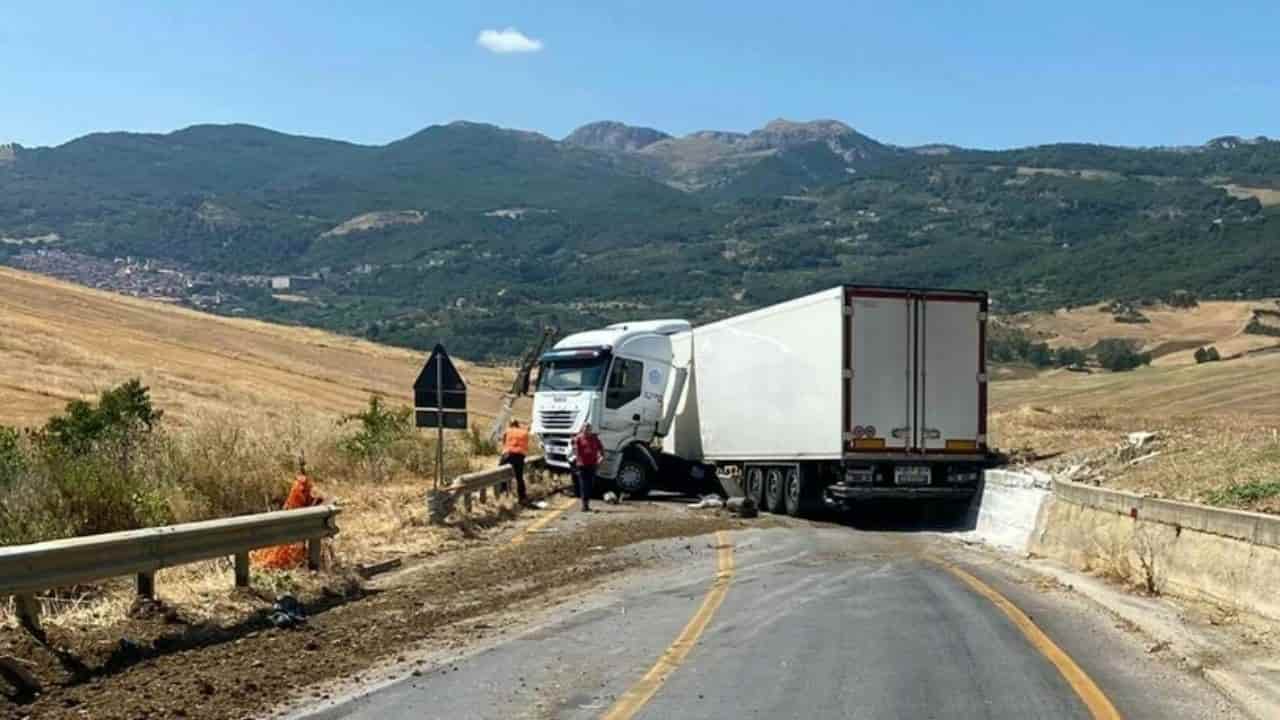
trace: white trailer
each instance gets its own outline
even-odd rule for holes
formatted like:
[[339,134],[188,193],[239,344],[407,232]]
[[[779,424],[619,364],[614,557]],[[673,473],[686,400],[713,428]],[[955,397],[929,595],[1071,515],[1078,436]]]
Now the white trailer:
[[973,494],[986,455],[987,392],[985,357],[986,293],[846,286],[832,289],[697,328],[672,337],[674,363],[689,368],[689,379],[675,405],[673,418],[662,444],[665,452],[688,461],[707,463],[740,477],[743,491],[767,510],[800,514],[820,504],[846,504],[864,498],[967,498]]
[[[980,292],[841,286],[696,328],[674,321],[622,324],[565,339],[543,358],[546,378],[535,395],[535,429],[558,452],[567,452],[564,416],[570,404],[574,418],[594,418],[603,429],[608,459],[600,473],[630,494],[642,494],[655,485],[695,491],[714,475],[729,494],[745,493],[766,510],[799,515],[826,505],[846,505],[869,498],[939,498],[963,500],[972,495],[988,453],[986,439],[987,385],[985,362],[986,293]],[[598,369],[590,383],[569,385],[565,379],[581,365]],[[644,353],[631,352],[627,347],[644,340]],[[559,458],[567,468],[573,457]]]

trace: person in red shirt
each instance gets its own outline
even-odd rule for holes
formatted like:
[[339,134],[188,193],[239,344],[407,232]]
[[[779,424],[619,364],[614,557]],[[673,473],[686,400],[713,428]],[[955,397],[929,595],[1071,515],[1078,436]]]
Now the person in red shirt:
[[526,485],[524,479],[524,467],[529,445],[529,431],[521,427],[519,421],[512,420],[503,437],[503,445],[500,465],[511,465],[516,483],[518,502],[523,505],[527,503]]
[[589,502],[598,465],[603,458],[604,450],[598,435],[594,432],[590,423],[584,423],[582,430],[572,438],[575,454],[576,476],[583,512],[590,511]]

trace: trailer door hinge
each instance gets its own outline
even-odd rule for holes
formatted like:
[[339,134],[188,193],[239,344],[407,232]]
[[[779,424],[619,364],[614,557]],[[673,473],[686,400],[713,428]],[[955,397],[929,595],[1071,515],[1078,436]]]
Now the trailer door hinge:
[[854,376],[854,371],[851,369],[844,369],[843,372],[843,379],[852,379]]
[[846,316],[851,316],[854,314],[853,305],[845,305],[843,308],[843,314]]
[[982,322],[988,320],[988,312],[984,311],[980,311],[977,315],[978,321]]
[[988,382],[988,377],[987,373],[977,373],[977,383],[984,383]]

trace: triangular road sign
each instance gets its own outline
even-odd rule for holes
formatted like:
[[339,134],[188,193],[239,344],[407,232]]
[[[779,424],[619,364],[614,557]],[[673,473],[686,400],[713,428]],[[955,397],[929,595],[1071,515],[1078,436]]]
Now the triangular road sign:
[[437,344],[413,386],[416,423],[419,427],[435,427],[440,420],[439,411],[444,411],[444,427],[466,429],[466,387],[462,377],[452,362],[443,345]]

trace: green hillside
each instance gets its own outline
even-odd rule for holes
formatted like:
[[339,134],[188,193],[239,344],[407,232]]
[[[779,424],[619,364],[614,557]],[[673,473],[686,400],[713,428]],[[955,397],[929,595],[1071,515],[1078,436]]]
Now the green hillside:
[[[1280,143],[1222,138],[1198,148],[1144,149],[1059,145],[995,152],[936,147],[929,154],[881,144],[833,121],[806,124],[777,121],[751,134],[703,133],[680,139],[614,124],[568,142],[472,122],[435,126],[382,147],[292,136],[248,126],[198,126],[166,135],[94,134],[55,148],[21,149],[0,165],[0,239],[0,260],[36,251],[18,240],[56,236],[59,249],[107,257],[128,255],[176,261],[196,269],[238,274],[326,273],[324,284],[305,293],[310,302],[282,302],[261,288],[226,285],[231,302],[217,309],[317,325],[420,348],[444,339],[458,353],[477,358],[518,353],[537,324],[551,321],[567,329],[625,317],[681,315],[698,322],[841,282],[987,287],[1003,309],[1046,307],[1120,297],[1161,296],[1180,288],[1208,297],[1280,295],[1280,207],[1268,207],[1238,188],[1280,188]],[[359,222],[366,212],[415,217],[413,222]]]

